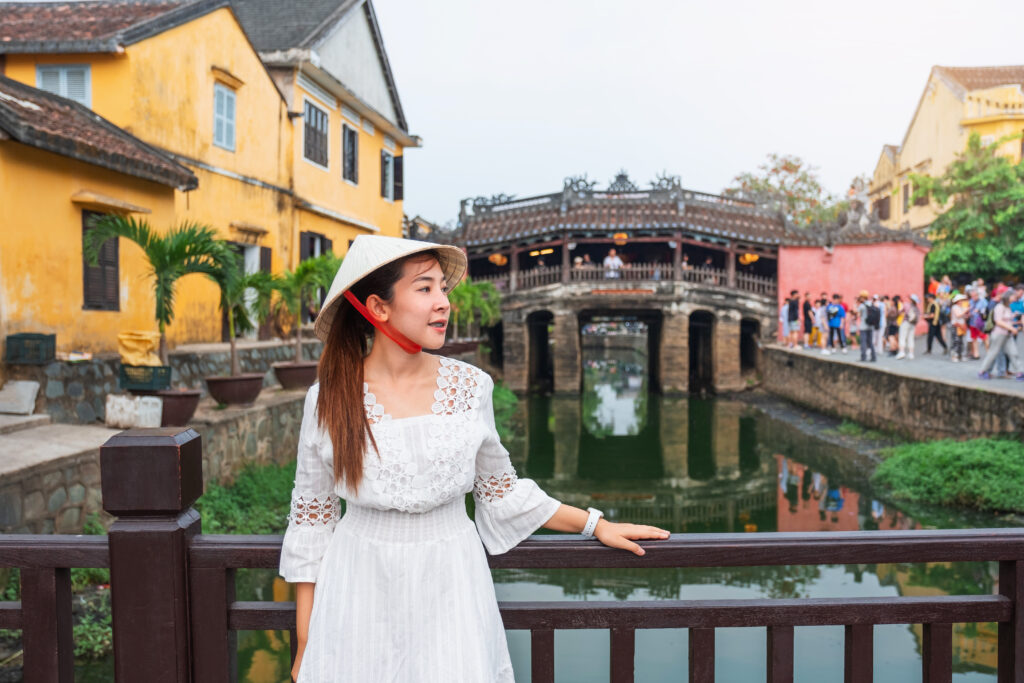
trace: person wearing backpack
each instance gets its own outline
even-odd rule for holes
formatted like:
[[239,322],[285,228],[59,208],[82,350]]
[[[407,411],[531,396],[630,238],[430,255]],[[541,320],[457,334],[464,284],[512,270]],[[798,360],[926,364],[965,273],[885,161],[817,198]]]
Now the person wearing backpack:
[[868,363],[868,354],[870,351],[870,362],[877,362],[874,340],[874,335],[878,330],[881,319],[880,310],[870,301],[868,292],[865,290],[860,292],[857,299],[858,305],[856,312],[860,341],[860,360]]
[[931,355],[933,340],[937,340],[943,349],[943,356],[949,351],[943,336],[942,327],[942,308],[934,293],[927,293],[926,297],[925,318],[929,325],[925,355]]
[[847,350],[842,332],[842,328],[845,321],[845,310],[841,304],[839,294],[834,294],[832,302],[827,305],[826,309],[829,331],[828,345],[830,350],[834,349],[834,340],[837,340],[840,348],[843,353],[847,353]]
[[897,360],[904,358],[911,360],[914,358],[915,328],[920,318],[919,297],[915,294],[911,294],[909,298],[909,302],[905,308],[902,320],[899,325],[899,351],[896,357]]

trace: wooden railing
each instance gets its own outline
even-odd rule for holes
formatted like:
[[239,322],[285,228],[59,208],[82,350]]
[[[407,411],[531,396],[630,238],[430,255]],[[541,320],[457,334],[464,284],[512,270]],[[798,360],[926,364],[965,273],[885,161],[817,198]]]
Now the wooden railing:
[[[678,281],[738,290],[771,297],[776,295],[776,282],[774,278],[739,272],[734,273],[732,283],[728,271],[724,269],[701,267],[689,267],[681,268],[677,279],[673,266],[666,263],[632,263],[617,269],[606,269],[598,265],[575,267],[568,271],[568,281],[572,283],[589,282],[593,283]],[[562,272],[560,268],[549,266],[516,272],[516,285],[513,289],[510,273],[475,277],[474,281],[492,282],[501,293],[527,290],[562,282]]]
[[[1024,681],[1024,529],[985,530],[674,535],[670,540],[642,543],[648,552],[643,558],[574,536],[534,536],[507,553],[489,558],[491,568],[656,568],[998,561],[999,594],[906,597],[629,601],[619,602],[504,602],[499,604],[506,628],[531,630],[532,679],[538,683],[554,682],[554,631],[562,629],[609,629],[611,682],[633,682],[636,629],[689,628],[689,681],[704,683],[714,681],[715,635],[719,627],[767,627],[767,672],[771,683],[794,680],[794,626],[844,625],[846,682],[872,681],[873,626],[883,624],[923,624],[922,672],[925,683],[952,680],[952,623],[998,622],[998,682]],[[121,515],[106,537],[9,535],[0,537],[0,566],[22,568],[22,602],[0,604],[0,627],[23,630],[25,680],[71,683],[72,665],[70,567],[111,567],[114,614],[114,656],[117,681],[229,683],[235,680],[235,631],[272,628],[291,632],[294,645],[295,607],[291,602],[244,602],[235,600],[234,579],[237,568],[278,568],[282,537],[198,535],[199,517],[191,506],[201,493],[199,438],[192,430],[137,430],[113,437],[101,450],[104,507]]]

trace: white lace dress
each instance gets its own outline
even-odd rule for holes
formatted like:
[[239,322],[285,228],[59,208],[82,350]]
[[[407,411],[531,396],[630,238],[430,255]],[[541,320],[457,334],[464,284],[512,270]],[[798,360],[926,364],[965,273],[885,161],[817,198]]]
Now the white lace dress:
[[[317,383],[307,393],[297,455],[297,468],[288,526],[283,543],[279,573],[287,582],[316,582],[308,639],[297,683],[512,683],[513,673],[484,547],[492,554],[504,553],[536,530],[554,514],[560,505],[529,479],[518,479],[495,429],[491,378],[479,368],[441,357],[432,414],[392,420],[364,385],[365,406],[381,457],[368,446],[359,494],[334,483],[332,446],[327,431],[316,426]],[[476,528],[465,512],[464,495],[472,490],[476,503]],[[346,499],[346,513],[340,518],[339,497]]]

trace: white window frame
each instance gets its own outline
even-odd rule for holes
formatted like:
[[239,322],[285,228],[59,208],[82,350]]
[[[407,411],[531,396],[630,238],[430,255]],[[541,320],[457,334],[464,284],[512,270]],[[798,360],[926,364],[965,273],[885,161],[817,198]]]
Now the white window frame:
[[[221,148],[232,152],[236,151],[237,139],[237,101],[236,92],[232,89],[224,84],[219,82],[214,82],[214,95],[213,144]],[[224,140],[218,140],[216,135],[218,118],[220,118],[224,121],[225,131],[229,121],[226,114],[222,115],[218,115],[217,110],[217,96],[218,92],[223,92],[224,96],[225,108],[230,98],[232,105],[232,111],[233,115],[230,120],[231,131],[232,133],[230,141]]]
[[42,73],[49,70],[55,70],[59,73],[60,87],[61,92],[53,93],[67,98],[67,70],[72,69],[85,69],[85,101],[73,100],[86,107],[91,109],[92,101],[91,76],[91,64],[85,63],[79,63],[75,64],[53,64],[37,65],[36,70],[36,87],[42,89]]
[[[382,198],[388,202],[393,204],[394,200],[395,168],[394,160],[396,156],[387,150],[382,150],[382,159],[385,154],[390,160],[389,165],[390,171],[387,184],[385,186],[387,190],[387,194]],[[383,173],[383,166],[380,171]]]
[[331,128],[330,121],[330,109],[325,107],[315,98],[303,95],[303,112],[305,112],[307,102],[311,106],[323,111],[327,117],[326,137],[327,136],[326,144],[328,165],[323,165],[305,156],[305,140],[306,122],[303,116],[302,128],[303,132],[302,141],[302,145],[300,149],[300,153],[302,160],[314,167],[325,171],[329,171],[330,150],[331,140],[330,132]]
[[[342,126],[341,142],[342,140],[341,159],[342,178],[345,182],[353,186],[358,186],[359,172],[359,129],[343,121]],[[354,181],[345,176],[345,166],[346,154],[345,150],[346,140],[345,130],[352,130],[356,137],[356,156],[355,160],[356,170],[356,180]]]

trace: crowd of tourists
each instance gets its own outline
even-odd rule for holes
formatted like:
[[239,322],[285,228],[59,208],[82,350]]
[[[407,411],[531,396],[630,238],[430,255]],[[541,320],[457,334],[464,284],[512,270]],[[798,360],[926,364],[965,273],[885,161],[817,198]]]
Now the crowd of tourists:
[[1001,282],[990,285],[980,279],[956,287],[947,275],[941,279],[931,278],[923,302],[916,293],[886,295],[861,291],[853,302],[847,302],[841,294],[822,292],[817,296],[793,290],[781,306],[779,321],[787,347],[820,350],[821,354],[846,353],[851,346],[857,346],[862,362],[876,362],[879,356],[886,354],[898,360],[913,360],[918,327],[923,323],[928,327],[924,354],[940,353],[953,362],[980,360],[979,379],[1010,376],[1024,381],[1024,368],[1019,359],[1018,338],[1024,315],[1024,282],[1011,287]]

